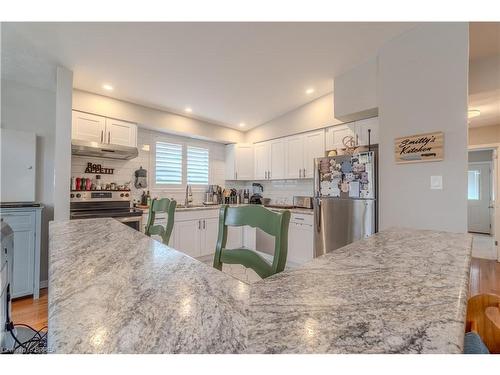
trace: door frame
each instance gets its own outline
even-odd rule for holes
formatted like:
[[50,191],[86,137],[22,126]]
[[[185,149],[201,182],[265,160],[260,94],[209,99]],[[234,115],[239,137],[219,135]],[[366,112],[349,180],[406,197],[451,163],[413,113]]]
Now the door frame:
[[[468,162],[468,166],[479,165],[488,165],[489,169],[489,175],[488,180],[489,178],[490,191],[488,205],[490,209],[489,214],[490,227],[490,231],[489,235],[495,237],[495,222],[496,222],[495,218],[496,210],[494,206],[495,198],[494,185],[495,187],[494,180],[494,173],[495,175],[493,159],[489,161]],[[468,233],[473,233],[488,234],[481,232],[475,232],[473,231]],[[491,208],[494,208],[493,213],[491,212]]]
[[[498,244],[500,241],[500,204],[499,195],[500,191],[499,187],[500,175],[499,176],[500,171],[498,167],[498,156],[500,152],[500,143],[490,143],[492,144],[470,145],[467,148],[467,152],[471,151],[492,150],[493,152],[493,156],[491,161],[492,167],[492,204],[494,208],[494,215],[491,215],[492,221],[492,234],[490,234],[494,237],[497,256],[497,261],[500,262],[500,248]],[[467,160],[467,166],[469,163]]]

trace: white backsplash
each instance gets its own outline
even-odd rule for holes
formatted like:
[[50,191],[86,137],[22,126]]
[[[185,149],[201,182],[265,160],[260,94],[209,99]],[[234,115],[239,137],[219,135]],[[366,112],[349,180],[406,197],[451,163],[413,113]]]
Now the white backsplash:
[[[180,203],[184,201],[185,193],[184,188],[178,189],[155,188],[152,184],[153,180],[152,168],[154,167],[154,160],[151,160],[153,145],[156,140],[194,143],[210,148],[210,173],[209,180],[211,184],[224,185],[225,146],[221,144],[196,140],[139,128],[138,131],[138,149],[139,153],[137,158],[130,160],[122,160],[98,158],[79,156],[72,156],[72,160],[71,173],[72,177],[83,177],[95,179],[95,174],[85,174],[84,172],[88,162],[99,164],[104,168],[114,168],[114,174],[110,175],[101,175],[101,181],[103,184],[115,182],[119,185],[131,181],[131,191],[133,199],[140,199],[143,189],[136,189],[134,186],[134,172],[141,167],[147,170],[148,182],[148,186],[145,190],[149,190],[152,197],[164,197],[173,198]],[[205,189],[202,188],[198,189],[193,189],[193,203],[199,203],[203,202]]]
[[[264,190],[262,194],[264,198],[270,198],[272,203],[277,204],[293,204],[293,196],[313,196],[313,179],[298,179],[296,180],[286,180],[264,181],[253,181],[260,183],[263,187]],[[251,195],[253,191],[252,182],[234,181],[226,183],[226,187],[238,189],[249,189]]]

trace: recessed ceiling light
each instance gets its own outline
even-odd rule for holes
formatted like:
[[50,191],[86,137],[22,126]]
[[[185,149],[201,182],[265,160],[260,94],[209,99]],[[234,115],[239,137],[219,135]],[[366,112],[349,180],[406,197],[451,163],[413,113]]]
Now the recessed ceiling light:
[[108,91],[112,91],[113,90],[113,86],[112,86],[108,84],[104,84],[103,83],[102,88]]
[[309,95],[313,93],[314,92],[314,88],[309,88],[304,92],[308,95]]
[[247,125],[243,122],[242,122],[238,125],[243,128],[244,127]]
[[190,113],[192,112],[192,108],[188,107],[186,107],[185,110],[185,112]]
[[469,119],[472,118],[480,116],[480,110],[476,109],[469,109],[468,112],[468,117]]

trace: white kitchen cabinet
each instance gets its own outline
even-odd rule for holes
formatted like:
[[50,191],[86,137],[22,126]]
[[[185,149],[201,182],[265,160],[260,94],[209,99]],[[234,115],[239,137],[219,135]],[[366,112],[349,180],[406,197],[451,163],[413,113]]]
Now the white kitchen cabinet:
[[325,133],[323,129],[318,131],[310,132],[304,134],[303,167],[304,171],[302,175],[303,178],[314,178],[314,159],[320,157],[325,157]]
[[135,124],[127,122],[114,119],[106,118],[106,141],[105,143],[118,145],[136,147],[137,145],[137,127]]
[[273,180],[284,179],[285,175],[285,143],[284,139],[277,139],[269,142],[269,156],[270,158],[269,163],[270,167],[268,173],[268,179]]
[[72,111],[72,139],[96,142],[101,143],[105,143],[106,118],[104,117],[95,115],[77,111]]
[[379,144],[379,124],[378,117],[374,117],[368,119],[356,121],[356,132],[358,145],[368,145],[368,130],[370,130],[370,144]]
[[189,220],[187,221],[177,221],[175,224],[175,244],[174,249],[182,252],[192,257],[199,257],[201,254],[200,244],[202,231],[201,230],[201,220]]
[[313,258],[313,225],[312,221],[313,217],[312,215],[292,214],[289,226],[288,239],[288,249],[287,262],[297,265],[307,262]]
[[289,179],[297,179],[302,177],[303,170],[304,166],[304,139],[303,135],[299,134],[291,137],[287,137],[285,141],[286,163],[285,177]]
[[254,144],[254,179],[259,180],[264,180],[268,179],[268,175],[270,170],[270,142],[262,142]]
[[32,295],[34,299],[39,299],[40,279],[40,259],[41,237],[41,220],[43,207],[28,207],[24,208],[1,208],[0,213],[1,219],[5,221],[11,228],[14,234],[14,246],[12,263],[13,267],[11,297],[15,298]]
[[113,144],[133,147],[137,147],[137,125],[132,123],[113,119],[77,111],[72,111],[72,139],[108,144]]
[[218,237],[218,225],[219,221],[218,217],[214,218],[201,219],[201,227],[202,233],[200,239],[200,249],[201,255],[206,255],[215,253],[216,246]]
[[355,135],[356,125],[354,121],[353,123],[343,124],[334,126],[326,129],[325,135],[326,150],[333,150],[346,148],[343,141],[346,137],[351,137],[355,142]]
[[252,144],[231,144],[226,146],[226,153],[225,162],[226,172],[225,174],[226,180],[252,180],[254,177],[254,152]]

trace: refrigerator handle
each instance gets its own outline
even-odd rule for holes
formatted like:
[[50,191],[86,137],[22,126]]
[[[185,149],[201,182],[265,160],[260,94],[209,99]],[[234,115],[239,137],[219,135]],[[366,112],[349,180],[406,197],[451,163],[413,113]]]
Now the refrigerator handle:
[[321,199],[318,197],[315,198],[316,202],[316,206],[314,210],[314,218],[316,223],[315,228],[318,233],[321,231]]

